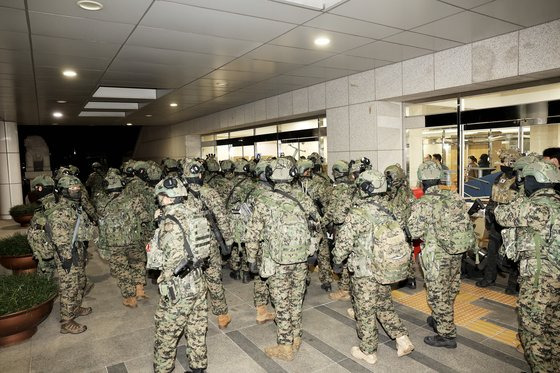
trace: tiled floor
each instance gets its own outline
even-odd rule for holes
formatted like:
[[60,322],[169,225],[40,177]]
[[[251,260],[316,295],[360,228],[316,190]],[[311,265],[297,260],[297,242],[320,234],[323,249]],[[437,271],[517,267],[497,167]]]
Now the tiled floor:
[[[495,287],[493,293],[473,294],[476,289],[468,279],[463,286],[464,291],[461,296],[470,309],[481,309],[473,318],[463,314],[463,326],[459,326],[459,346],[456,350],[438,349],[427,346],[422,341],[423,337],[431,334],[425,322],[426,316],[422,307],[422,282],[417,290],[401,289],[395,292],[396,307],[417,349],[407,357],[397,358],[395,344],[381,330],[377,364],[372,367],[354,360],[350,354],[350,348],[358,343],[354,321],[345,315],[350,302],[332,302],[320,288],[316,273],[312,274],[312,283],[306,294],[304,316],[304,342],[295,360],[291,362],[276,361],[268,358],[263,352],[264,347],[275,343],[275,328],[273,324],[257,325],[252,300],[252,285],[231,280],[224,270],[226,294],[233,321],[225,331],[217,329],[215,316],[210,317],[208,336],[209,372],[369,372],[476,372],[480,371],[517,372],[528,369],[522,355],[515,350],[508,339],[499,335],[516,330],[516,318],[513,306],[499,300],[503,290]],[[19,372],[152,372],[151,362],[153,343],[153,316],[158,295],[156,287],[150,283],[147,288],[150,299],[142,302],[137,309],[128,309],[121,305],[121,300],[115,281],[108,274],[108,265],[95,254],[94,258],[88,265],[87,272],[96,285],[83,304],[93,307],[94,312],[80,320],[88,326],[88,331],[79,335],[63,335],[59,333],[58,306],[56,302],[52,313],[40,326],[36,335],[31,339],[18,345],[0,349],[0,371],[4,373]],[[175,372],[183,372],[187,367],[184,338],[179,343]],[[5,221],[0,223],[0,236],[9,231],[14,225]],[[407,303],[406,299],[416,299],[416,305]],[[478,327],[468,327],[476,320]]]

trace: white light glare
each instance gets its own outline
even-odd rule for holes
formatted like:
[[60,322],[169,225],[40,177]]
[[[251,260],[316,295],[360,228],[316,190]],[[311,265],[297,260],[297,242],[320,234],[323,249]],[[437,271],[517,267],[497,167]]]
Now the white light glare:
[[330,44],[330,39],[326,37],[319,37],[315,39],[314,43],[318,46],[325,46],[329,44]]

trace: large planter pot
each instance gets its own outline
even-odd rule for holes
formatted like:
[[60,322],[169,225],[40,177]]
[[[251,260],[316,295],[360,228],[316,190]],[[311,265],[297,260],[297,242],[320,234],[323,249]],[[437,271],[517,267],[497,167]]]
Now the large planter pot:
[[38,325],[47,318],[53,308],[53,304],[56,294],[53,297],[41,304],[29,309],[6,315],[0,317],[0,347],[16,344],[30,338],[36,333]]
[[15,221],[20,224],[21,227],[25,227],[29,226],[30,222],[33,217],[33,214],[28,214],[30,215],[23,215],[12,217],[14,221]]
[[21,256],[0,256],[0,264],[4,267],[12,270],[13,274],[33,273],[37,271],[37,263],[31,254],[27,255]]

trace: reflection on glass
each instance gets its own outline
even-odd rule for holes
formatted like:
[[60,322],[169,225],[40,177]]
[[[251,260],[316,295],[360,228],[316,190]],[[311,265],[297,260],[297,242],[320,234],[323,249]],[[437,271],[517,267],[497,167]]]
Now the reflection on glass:
[[216,156],[218,160],[226,160],[230,158],[229,151],[229,145],[220,145],[216,147]]

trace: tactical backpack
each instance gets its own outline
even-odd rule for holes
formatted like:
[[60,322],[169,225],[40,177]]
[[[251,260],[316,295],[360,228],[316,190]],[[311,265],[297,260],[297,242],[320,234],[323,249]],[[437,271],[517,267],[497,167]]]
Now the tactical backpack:
[[430,199],[433,210],[435,237],[439,245],[449,254],[454,255],[461,254],[476,247],[476,238],[470,218],[465,208],[464,201],[458,197],[452,195],[453,192],[444,190],[439,192],[444,194],[427,193],[425,196]]
[[99,230],[100,235],[99,240],[100,252],[107,248],[112,247],[136,245],[142,241],[142,231],[141,222],[134,210],[126,207],[133,201],[133,197],[125,194],[121,194],[107,202],[103,210],[103,217],[99,219]]
[[260,196],[269,208],[275,212],[272,215],[272,220],[267,222],[265,226],[266,240],[263,249],[263,255],[265,255],[278,264],[292,264],[305,262],[310,253],[312,245],[312,235],[308,225],[308,217],[305,211],[299,202],[294,197],[289,198],[286,193],[277,190],[270,193],[264,193]]
[[411,253],[411,249],[406,240],[404,232],[399,223],[393,215],[386,212],[384,207],[373,201],[368,202],[382,213],[372,214],[373,211],[363,206],[358,207],[355,211],[359,214],[371,224],[371,229],[358,239],[357,245],[354,249],[349,258],[348,265],[349,270],[354,272],[354,276],[359,277],[374,276],[375,280],[381,284],[391,284],[406,279],[408,270],[408,264]]
[[49,238],[45,230],[45,226],[47,222],[44,207],[42,207],[36,210],[30,223],[30,227],[27,233],[27,239],[35,257],[40,261],[44,260],[53,259],[55,252],[55,246]]

